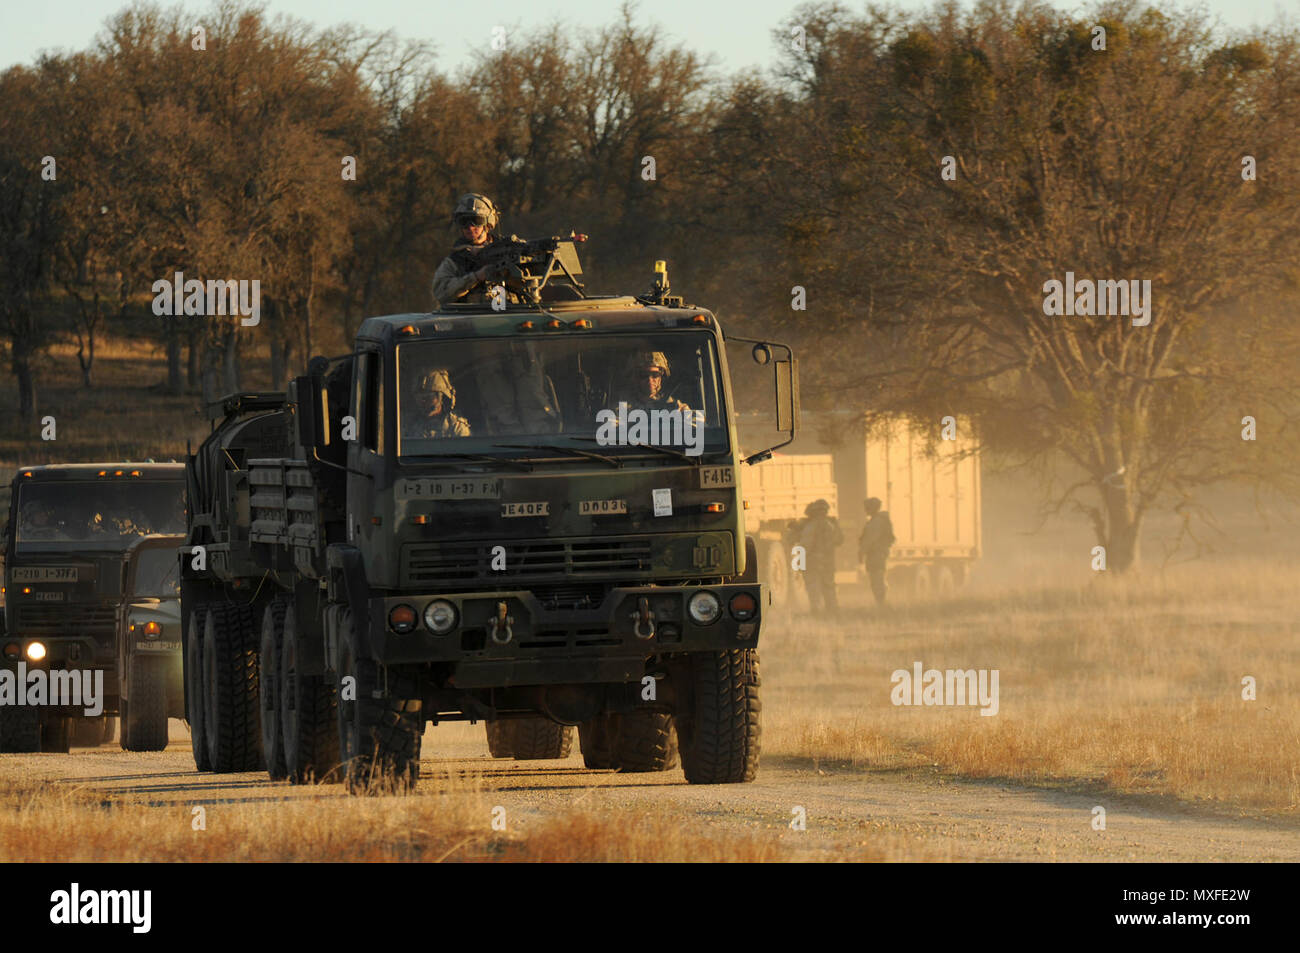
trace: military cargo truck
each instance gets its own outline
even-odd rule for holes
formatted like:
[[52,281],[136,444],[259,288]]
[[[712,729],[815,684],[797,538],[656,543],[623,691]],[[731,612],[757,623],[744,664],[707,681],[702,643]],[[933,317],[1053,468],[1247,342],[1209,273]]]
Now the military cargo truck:
[[143,534],[180,532],[184,527],[184,465],[130,462],[21,467],[11,485],[9,519],[4,531],[5,634],[0,668],[15,672],[78,670],[103,673],[103,713],[97,718],[85,719],[83,706],[0,706],[0,749],[28,751],[68,751],[76,729],[78,744],[99,744],[111,733],[110,717],[119,712],[120,678],[117,621],[123,598],[123,562],[129,547]]
[[[740,464],[724,335],[714,314],[669,295],[664,270],[646,296],[588,296],[574,278],[576,257],[563,241],[513,296],[445,305],[437,313],[392,315],[363,321],[350,355],[314,359],[284,394],[233,394],[212,409],[214,432],[189,459],[190,524],[181,575],[186,706],[199,770],[266,769],[272,778],[344,780],[352,791],[390,790],[415,780],[425,725],[458,720],[485,721],[493,755],[525,758],[567,755],[575,726],[587,766],[666,771],[678,758],[690,783],[745,782],[755,777],[760,735],[758,645],[766,597],[742,519]],[[794,356],[785,345],[732,338],[770,380],[779,426],[792,435],[798,410]]]

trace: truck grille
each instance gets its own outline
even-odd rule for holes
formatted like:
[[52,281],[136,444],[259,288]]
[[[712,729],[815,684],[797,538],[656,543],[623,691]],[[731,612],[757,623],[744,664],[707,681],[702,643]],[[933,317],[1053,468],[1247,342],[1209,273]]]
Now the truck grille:
[[44,637],[73,636],[90,637],[102,645],[111,646],[116,633],[116,609],[112,606],[87,606],[26,605],[18,607],[16,619],[18,631],[13,634],[23,637]]
[[[401,574],[404,586],[470,584],[499,579],[515,581],[558,579],[611,579],[647,571],[651,568],[651,542],[646,536],[573,540],[490,541],[438,544],[409,544],[403,548]],[[492,569],[492,549],[498,545],[505,546],[505,571]]]

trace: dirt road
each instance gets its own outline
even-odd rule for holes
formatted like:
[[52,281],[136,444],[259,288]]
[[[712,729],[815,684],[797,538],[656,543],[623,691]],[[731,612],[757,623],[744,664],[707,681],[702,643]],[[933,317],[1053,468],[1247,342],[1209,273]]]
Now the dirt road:
[[[658,775],[586,771],[577,755],[563,761],[517,762],[489,759],[479,726],[453,725],[429,729],[417,796],[476,797],[509,813],[512,829],[526,832],[530,822],[576,811],[644,810],[662,816],[668,804],[684,825],[696,825],[714,835],[773,836],[799,859],[830,860],[871,847],[871,855],[890,860],[1148,861],[1300,861],[1300,822],[1219,816],[1162,800],[1099,796],[1085,791],[1038,790],[984,782],[954,781],[928,771],[886,772],[812,765],[806,761],[764,759],[756,784],[722,787],[686,785],[679,769]],[[174,736],[168,751],[152,754],[124,753],[114,746],[76,750],[70,755],[8,755],[0,765],[0,772],[103,792],[104,800],[131,801],[159,808],[237,803],[277,804],[305,798],[346,799],[339,785],[301,786],[269,782],[264,773],[196,774],[187,743]],[[1093,830],[1095,806],[1105,807],[1106,830]],[[806,830],[791,829],[800,807],[806,817]]]

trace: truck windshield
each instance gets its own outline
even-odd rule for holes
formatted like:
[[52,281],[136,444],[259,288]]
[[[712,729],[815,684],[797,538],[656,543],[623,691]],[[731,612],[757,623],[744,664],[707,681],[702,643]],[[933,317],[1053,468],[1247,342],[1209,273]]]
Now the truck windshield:
[[646,453],[645,446],[669,447],[692,457],[728,449],[727,420],[713,335],[695,331],[657,334],[572,334],[568,336],[408,342],[397,347],[400,455],[407,456],[453,455],[513,447],[580,447],[612,455]]
[[175,548],[151,548],[138,551],[135,558],[134,577],[131,596],[166,598],[180,595],[178,554]]
[[73,549],[93,551],[124,551],[137,536],[149,534],[177,534],[185,532],[184,487],[178,482],[109,480],[101,481],[62,481],[24,484],[20,490],[15,544],[19,552],[51,552]]

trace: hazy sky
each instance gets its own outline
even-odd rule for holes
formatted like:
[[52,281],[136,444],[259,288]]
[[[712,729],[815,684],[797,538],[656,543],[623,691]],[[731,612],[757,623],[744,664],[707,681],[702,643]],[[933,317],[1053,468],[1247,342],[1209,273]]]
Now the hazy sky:
[[[611,22],[618,14],[619,0],[415,0],[265,0],[269,13],[285,13],[323,26],[352,21],[373,29],[393,29],[404,37],[434,40],[440,68],[448,72],[468,61],[474,49],[488,49],[493,26],[517,27],[525,33],[558,16],[575,27]],[[771,30],[800,4],[797,0],[655,0],[638,4],[638,22],[659,24],[669,35],[702,54],[713,53],[723,71],[766,66],[772,61]],[[106,16],[128,4],[117,0],[51,0],[32,2],[4,0],[0,20],[0,67],[32,62],[40,49],[82,49],[89,45]],[[1294,22],[1300,19],[1300,0],[1160,0],[1160,5],[1202,6],[1231,28],[1270,23],[1281,13]],[[910,9],[930,7],[929,0],[894,0],[895,5]],[[187,3],[186,8],[199,12],[208,9],[208,3]],[[851,0],[843,5],[858,11],[866,4]],[[1059,7],[1073,10],[1075,3],[1058,3]]]

